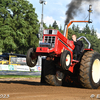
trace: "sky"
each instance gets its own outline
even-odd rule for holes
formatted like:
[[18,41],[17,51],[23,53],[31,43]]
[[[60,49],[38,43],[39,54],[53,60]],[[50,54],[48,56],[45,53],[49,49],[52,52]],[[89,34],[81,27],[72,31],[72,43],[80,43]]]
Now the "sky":
[[[48,27],[51,23],[51,26],[56,19],[57,24],[60,26],[62,26],[62,29],[64,29],[65,21],[67,16],[65,14],[68,8],[67,5],[72,1],[70,0],[45,0],[47,3],[47,5],[44,5],[44,10],[43,14],[44,14],[43,18],[44,24],[45,22]],[[88,14],[89,16],[88,12],[89,6],[91,3],[93,12],[91,13],[91,17],[92,23],[90,24],[88,24],[90,28],[93,26],[97,33],[98,38],[100,38],[100,0],[95,0],[94,2],[90,3],[88,3],[84,1],[81,5],[81,12],[78,11],[76,16],[73,17],[75,18],[71,20],[88,20]],[[35,9],[35,13],[37,13],[38,17],[38,19],[41,23],[41,20],[42,6],[39,2],[39,0],[26,0],[30,2],[29,3],[33,4],[33,6]],[[80,29],[80,30],[84,28],[86,25],[86,23],[74,23],[75,25],[79,25]],[[72,27],[72,26],[73,25],[69,26]]]

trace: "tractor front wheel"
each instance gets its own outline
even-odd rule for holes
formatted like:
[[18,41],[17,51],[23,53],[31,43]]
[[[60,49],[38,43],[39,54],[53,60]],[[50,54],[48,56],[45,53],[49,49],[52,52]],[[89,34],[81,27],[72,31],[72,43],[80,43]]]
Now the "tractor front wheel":
[[87,51],[83,56],[80,64],[80,79],[82,86],[86,88],[97,89],[99,87],[100,83],[100,54],[96,53],[98,52],[91,51]]
[[30,67],[34,67],[36,64],[38,59],[38,55],[37,57],[35,50],[36,51],[34,48],[30,48],[27,52],[26,59],[27,65]]
[[60,61],[62,69],[64,70],[68,70],[69,66],[70,68],[71,62],[71,55],[69,51],[65,50],[61,55]]

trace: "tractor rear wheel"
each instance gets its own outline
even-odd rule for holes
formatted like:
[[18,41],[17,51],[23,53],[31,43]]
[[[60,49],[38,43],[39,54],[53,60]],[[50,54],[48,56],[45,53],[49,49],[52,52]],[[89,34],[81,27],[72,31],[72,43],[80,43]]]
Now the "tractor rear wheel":
[[56,70],[56,65],[55,67],[54,61],[50,60],[46,60],[45,62],[44,69],[45,81],[49,84],[55,86],[61,86],[62,84],[62,82],[64,75],[60,70]]
[[34,48],[30,48],[27,52],[26,59],[27,65],[30,67],[34,67],[36,65],[38,58],[38,56],[36,54],[36,50]]
[[92,51],[87,51],[83,56],[81,60],[80,67],[80,80],[83,87],[93,89],[97,89],[99,87],[100,83],[100,54],[96,53],[98,52]]

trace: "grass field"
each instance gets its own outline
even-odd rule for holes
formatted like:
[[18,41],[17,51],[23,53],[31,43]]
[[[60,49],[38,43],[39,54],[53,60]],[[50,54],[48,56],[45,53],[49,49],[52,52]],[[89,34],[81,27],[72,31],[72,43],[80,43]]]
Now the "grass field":
[[37,76],[25,75],[0,75],[0,79],[5,78],[40,78],[42,76]]

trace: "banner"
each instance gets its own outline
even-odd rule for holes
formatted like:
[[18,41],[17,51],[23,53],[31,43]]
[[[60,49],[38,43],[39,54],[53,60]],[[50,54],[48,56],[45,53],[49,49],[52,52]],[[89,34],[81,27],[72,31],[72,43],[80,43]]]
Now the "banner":
[[31,67],[30,70],[33,71],[41,71],[41,66],[36,65],[35,67]]
[[3,70],[9,70],[8,65],[0,65],[2,71]]
[[27,66],[16,66],[16,70],[19,71],[30,71],[30,68]]
[[41,66],[36,65],[35,67],[31,67],[23,65],[0,65],[0,70],[4,70],[17,71],[41,71]]
[[12,65],[8,65],[8,69],[10,70],[14,70],[14,66]]
[[0,65],[0,70],[5,70],[18,71],[30,71],[30,68],[28,66],[24,66],[12,65]]
[[26,65],[26,58],[20,57],[11,57],[10,60],[11,64],[15,64]]

